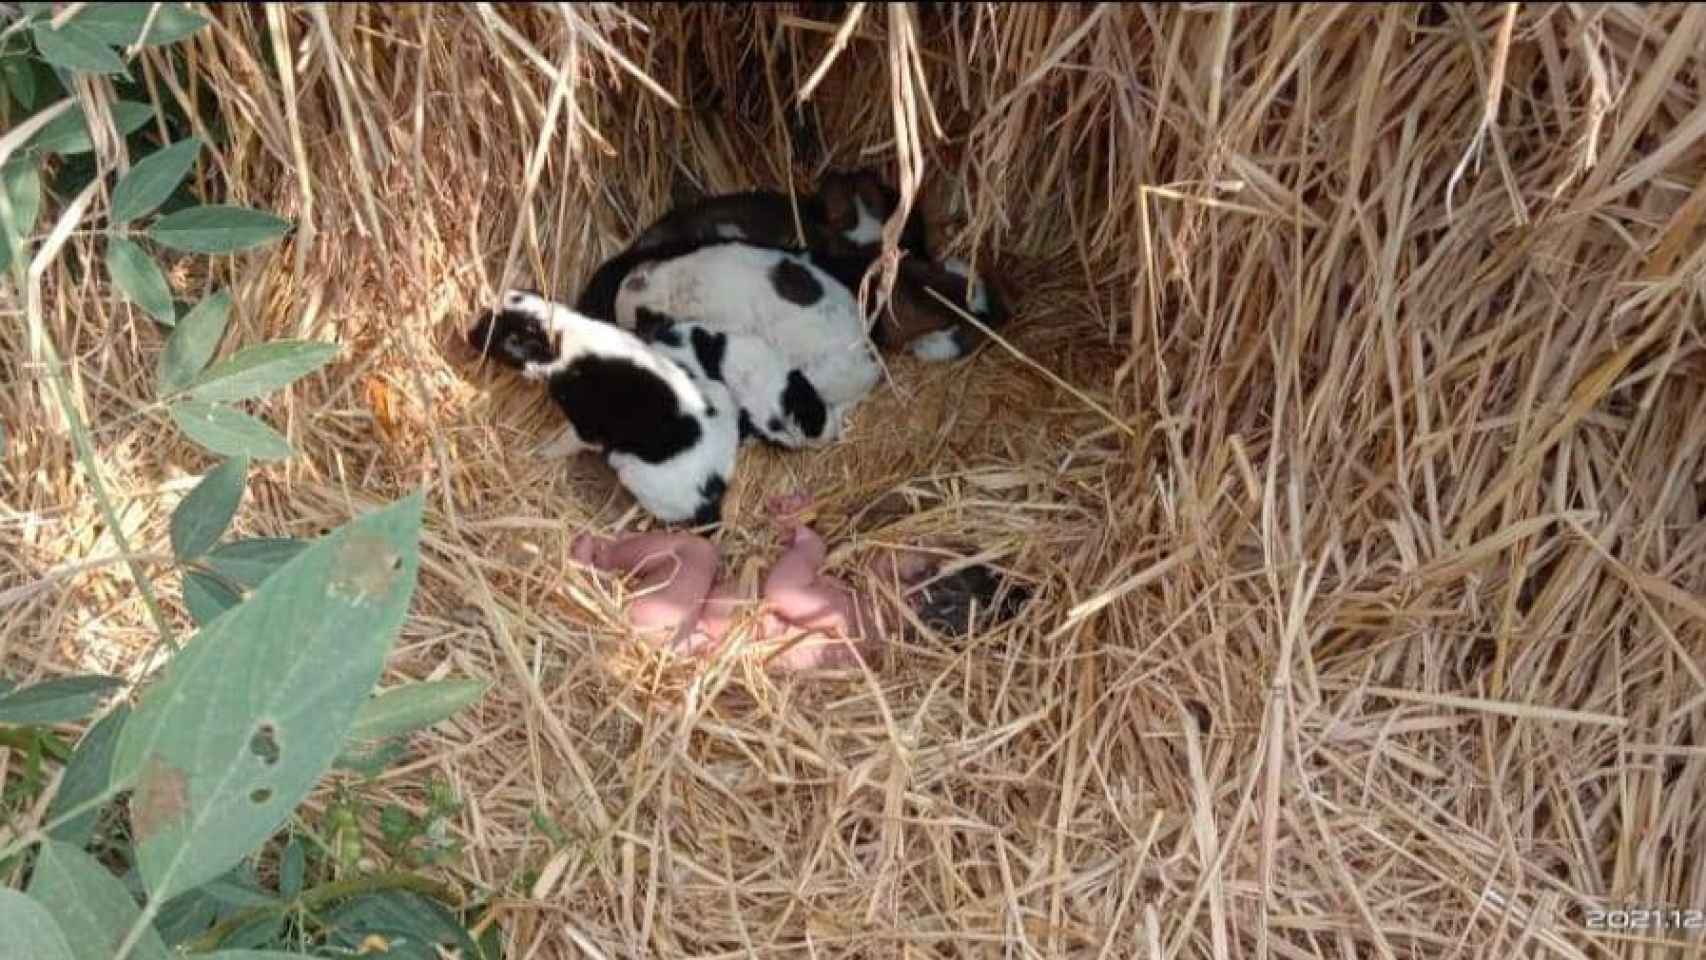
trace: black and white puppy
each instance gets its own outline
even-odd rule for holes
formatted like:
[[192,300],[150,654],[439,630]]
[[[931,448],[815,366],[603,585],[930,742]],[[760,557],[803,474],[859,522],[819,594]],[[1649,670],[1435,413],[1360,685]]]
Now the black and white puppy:
[[[816,194],[800,197],[796,224],[795,207],[787,195],[768,190],[707,197],[693,204],[676,208],[649,226],[622,253],[602,264],[589,280],[575,304],[580,313],[600,319],[614,320],[623,280],[642,262],[678,257],[703,246],[731,240],[798,252],[851,292],[856,292],[880,253],[882,228],[899,205],[899,194],[874,171],[865,169],[826,173]],[[884,350],[904,347],[925,361],[950,361],[967,354],[983,337],[931,294],[932,290],[991,330],[1003,325],[1008,315],[993,290],[987,288],[979,306],[972,305],[972,283],[963,264],[943,264],[930,259],[922,210],[915,208],[904,224],[898,245],[904,253],[890,305],[868,317],[867,328],[874,343]]]
[[570,423],[551,446],[553,454],[567,456],[586,450],[599,452],[640,505],[664,522],[690,521],[696,525],[720,522],[722,502],[733,470],[739,441],[738,408],[722,383],[697,379],[629,332],[585,316],[529,291],[506,292],[500,310],[483,312],[467,336],[470,345],[545,386]]
[[[816,392],[825,409],[825,426],[819,432],[803,421],[799,424],[807,434],[822,433],[825,442],[838,438],[849,412],[879,381],[881,370],[862,315],[849,289],[815,264],[812,255],[733,240],[690,247],[687,252],[657,251],[658,258],[635,264],[621,285],[616,301],[615,322],[622,329],[639,331],[642,316],[696,322],[708,332],[757,340],[779,357],[786,381],[796,371]],[[774,379],[748,391],[735,389],[742,402],[763,406],[761,395],[775,389]]]
[[739,406],[741,439],[754,438],[782,447],[793,449],[826,446],[840,437],[844,424],[838,419],[831,420],[831,411],[816,387],[799,367],[791,367],[774,347],[761,338],[748,334],[719,332],[698,321],[680,321],[642,306],[636,312],[636,333],[661,354],[676,362],[696,378],[724,384]]

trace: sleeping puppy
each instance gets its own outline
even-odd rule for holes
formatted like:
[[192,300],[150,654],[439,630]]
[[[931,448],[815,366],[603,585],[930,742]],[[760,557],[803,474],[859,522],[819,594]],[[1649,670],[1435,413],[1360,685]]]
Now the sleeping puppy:
[[[755,385],[738,387],[729,382],[743,404],[766,406],[761,394],[776,395],[796,369],[825,408],[825,427],[829,440],[838,437],[850,411],[875,387],[882,373],[863,318],[851,292],[818,266],[809,253],[760,246],[745,241],[723,241],[710,244],[660,250],[634,266],[620,286],[613,315],[617,327],[638,331],[643,317],[698,323],[709,333],[755,340],[779,357],[780,381],[774,372]],[[822,432],[803,419],[798,425],[808,436]],[[796,382],[796,393],[804,397],[804,385]]]
[[629,332],[582,315],[529,291],[508,291],[499,310],[484,312],[467,335],[470,345],[534,381],[542,382],[570,422],[551,452],[567,456],[586,450],[599,452],[640,505],[664,522],[690,521],[696,525],[721,522],[721,506],[733,468],[739,441],[739,409],[722,383],[697,379]]
[[815,386],[800,368],[789,365],[777,350],[761,338],[750,334],[719,332],[697,321],[681,321],[644,306],[636,310],[636,335],[699,379],[725,384],[740,409],[739,423],[742,440],[753,437],[777,446],[793,449],[826,446],[840,437],[843,427],[840,407],[832,412]]

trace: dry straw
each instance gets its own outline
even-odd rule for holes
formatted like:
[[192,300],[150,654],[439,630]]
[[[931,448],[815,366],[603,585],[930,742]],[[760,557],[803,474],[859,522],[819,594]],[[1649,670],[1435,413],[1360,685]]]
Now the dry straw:
[[[302,453],[256,472],[240,532],[308,535],[424,484],[430,501],[423,580],[390,675],[496,679],[484,703],[416,740],[421,759],[386,775],[379,792],[420,809],[428,775],[444,776],[468,805],[454,826],[469,854],[439,878],[497,905],[511,957],[1651,957],[1681,932],[1589,930],[1592,906],[1706,907],[1706,321],[1702,317],[1706,8],[1696,5],[521,5],[218,5],[176,79],[153,48],[139,57],[154,96],[187,101],[210,91],[231,140],[202,173],[240,203],[279,210],[300,228],[279,250],[214,266],[238,299],[231,346],[289,334],[342,342],[342,361],[260,410]],[[506,281],[526,281],[566,295],[679,192],[808,188],[826,167],[876,164],[937,223],[936,240],[1003,279],[1019,319],[970,361],[935,367],[899,355],[842,446],[816,455],[745,451],[720,538],[730,565],[751,579],[777,554],[760,508],[766,495],[807,489],[844,573],[887,545],[948,541],[1037,587],[1023,622],[958,643],[918,633],[869,673],[776,683],[739,655],[698,670],[643,652],[619,628],[621,593],[566,562],[574,533],[641,522],[601,466],[528,460],[557,419],[536,391],[470,361],[457,335]],[[92,667],[141,677],[154,628],[81,470],[17,305],[0,331],[5,433],[0,641],[5,674],[23,679]],[[28,310],[63,358],[137,566],[157,574],[168,513],[210,462],[145,404],[161,333],[90,271],[92,241],[49,207],[40,230],[62,245]],[[185,266],[172,279],[191,301],[215,280]],[[167,577],[161,601],[180,630],[187,624]],[[569,836],[560,848],[533,824],[537,812]]]

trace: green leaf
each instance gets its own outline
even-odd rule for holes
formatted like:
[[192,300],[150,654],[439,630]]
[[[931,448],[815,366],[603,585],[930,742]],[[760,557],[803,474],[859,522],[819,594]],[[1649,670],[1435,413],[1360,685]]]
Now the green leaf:
[[278,340],[248,347],[207,369],[185,388],[189,398],[205,401],[237,401],[262,397],[280,389],[324,366],[340,352],[340,345],[316,341]]
[[[42,844],[28,890],[52,915],[72,947],[72,956],[78,960],[109,960],[140,916],[140,908],[119,879],[82,850],[65,843],[51,840]],[[129,956],[144,960],[167,960],[167,948],[152,926],[146,926]]]
[[78,721],[93,712],[104,695],[123,684],[120,678],[96,675],[67,677],[38,683],[15,690],[0,698],[0,723],[22,726],[49,725]]
[[[12,226],[20,239],[27,239],[32,233],[39,214],[41,199],[41,184],[39,171],[32,157],[23,157],[12,161],[0,168],[0,189],[4,189],[12,210]],[[0,271],[10,267],[12,252],[9,231],[0,228]]]
[[0,960],[76,960],[69,944],[48,910],[29,896],[12,889],[0,888],[0,929],[6,932],[0,939]]
[[137,304],[157,320],[168,323],[176,319],[171,290],[163,273],[155,262],[141,246],[129,238],[109,238],[107,256],[107,266],[113,282],[127,299]]
[[259,460],[288,459],[294,451],[284,437],[264,422],[230,407],[194,400],[183,400],[169,406],[169,414],[182,431],[192,440],[213,453],[225,456],[245,456]]
[[200,205],[168,215],[156,222],[150,230],[150,236],[166,246],[186,252],[206,254],[223,254],[236,252],[272,243],[292,229],[289,222],[265,212],[229,205]]
[[[94,3],[70,21],[101,41],[115,46],[126,47],[136,41],[149,14],[152,3]],[[162,4],[145,41],[145,45],[166,45],[191,35],[207,25],[208,20],[176,3]]]
[[218,546],[206,557],[205,562],[220,574],[248,589],[257,587],[284,565],[309,546],[306,542],[292,538],[251,538],[232,542]]
[[167,899],[220,875],[260,845],[307,796],[338,751],[360,705],[379,678],[417,586],[423,494],[419,493],[358,518],[309,546],[264,581],[246,602],[208,625],[169,662],[126,723],[115,759],[114,777],[135,785],[130,807],[137,865],[152,898]]
[[192,167],[202,144],[198,138],[191,137],[155,151],[135,163],[114,187],[110,215],[111,221],[116,224],[127,223],[156,210],[184,180]]
[[455,916],[435,900],[406,891],[384,891],[358,897],[344,904],[324,918],[330,930],[327,946],[354,950],[369,936],[377,934],[393,941],[386,956],[410,960],[435,960],[442,955],[433,948],[437,943],[460,951],[460,957],[475,957],[477,948]]
[[[67,156],[92,151],[93,144],[82,105],[78,103],[43,126],[30,141],[28,146],[30,150]],[[113,122],[121,135],[128,136],[145,124],[154,115],[150,105],[128,101],[120,101],[113,104],[111,110]]]
[[169,394],[180,390],[194,380],[211,360],[226,329],[232,299],[228,291],[222,290],[209,296],[179,320],[167,340],[157,365],[157,394]]
[[299,837],[292,837],[281,856],[279,889],[280,895],[287,900],[293,900],[302,890],[306,867],[304,847]]
[[171,519],[170,534],[175,557],[181,564],[194,560],[213,547],[229,525],[239,505],[244,491],[249,462],[246,457],[236,456],[226,460],[218,467],[208,472],[175,509]]
[[[130,711],[129,705],[121,703],[94,725],[79,742],[68,763],[57,792],[49,807],[47,819],[51,821],[103,793],[109,787],[112,758],[119,733]],[[86,846],[92,836],[100,811],[92,808],[50,831],[53,838],[78,848]]]
[[35,75],[30,61],[23,57],[7,56],[0,58],[0,75],[15,101],[26,110],[33,110],[36,105],[37,88]]
[[55,66],[74,71],[108,74],[128,74],[123,59],[109,47],[73,20],[56,30],[44,21],[30,28],[37,50],[44,59]]
[[364,740],[400,736],[438,723],[478,700],[489,687],[489,682],[477,680],[450,680],[413,683],[385,691],[363,704],[350,733],[350,738]]
[[188,571],[184,574],[183,589],[183,600],[196,624],[202,628],[227,610],[240,604],[243,598],[216,578],[197,571]]

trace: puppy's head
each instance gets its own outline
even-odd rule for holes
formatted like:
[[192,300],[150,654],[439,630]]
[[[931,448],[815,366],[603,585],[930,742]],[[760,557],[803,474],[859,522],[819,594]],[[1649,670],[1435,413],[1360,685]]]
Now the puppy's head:
[[507,293],[499,309],[482,311],[473,327],[467,333],[468,344],[477,352],[490,355],[504,365],[519,369],[528,363],[547,363],[556,358],[556,348],[545,326],[550,307],[536,291],[512,290]]

